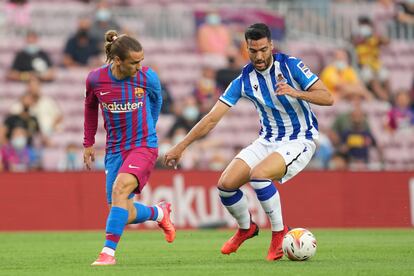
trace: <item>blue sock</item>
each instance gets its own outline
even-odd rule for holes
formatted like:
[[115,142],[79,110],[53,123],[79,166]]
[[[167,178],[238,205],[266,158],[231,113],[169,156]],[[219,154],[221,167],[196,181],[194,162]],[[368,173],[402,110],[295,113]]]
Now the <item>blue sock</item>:
[[144,222],[148,220],[150,220],[154,221],[157,219],[158,215],[158,208],[155,206],[153,206],[149,207],[138,202],[134,202],[134,205],[137,211],[137,215],[135,219],[132,223],[135,224]]
[[114,250],[116,250],[117,245],[123,232],[124,228],[127,223],[128,219],[128,210],[119,207],[113,206],[110,211],[109,215],[108,216],[106,227],[106,238],[105,245],[103,246],[110,248]]

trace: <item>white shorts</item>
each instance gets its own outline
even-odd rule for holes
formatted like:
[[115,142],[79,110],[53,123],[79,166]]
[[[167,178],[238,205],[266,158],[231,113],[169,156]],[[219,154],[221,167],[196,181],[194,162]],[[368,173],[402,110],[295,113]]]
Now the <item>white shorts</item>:
[[316,149],[316,145],[313,141],[305,139],[288,141],[268,142],[262,138],[258,138],[253,143],[242,150],[235,158],[238,158],[246,162],[251,169],[253,168],[272,153],[277,152],[284,158],[287,169],[286,173],[283,178],[278,181],[283,184],[305,168],[310,161]]

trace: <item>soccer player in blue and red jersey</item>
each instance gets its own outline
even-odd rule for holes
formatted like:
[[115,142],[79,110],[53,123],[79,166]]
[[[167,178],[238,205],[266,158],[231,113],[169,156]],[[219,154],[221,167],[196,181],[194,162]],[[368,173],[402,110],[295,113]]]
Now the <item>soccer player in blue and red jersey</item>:
[[247,28],[245,35],[249,56],[251,62],[244,67],[240,75],[232,81],[210,112],[187,134],[185,138],[165,154],[165,164],[170,165],[176,165],[185,149],[195,140],[207,134],[221,119],[230,108],[241,98],[246,98],[254,104],[260,117],[261,127],[259,138],[240,152],[227,167],[219,180],[218,187],[221,201],[228,211],[236,220],[240,229],[221,248],[222,254],[229,254],[235,252],[244,241],[257,235],[259,230],[257,225],[251,220],[246,197],[240,187],[247,183],[253,187],[262,206],[269,218],[272,230],[272,237],[267,256],[268,261],[278,260],[283,257],[282,246],[283,238],[288,229],[283,222],[280,198],[273,180],[284,183],[303,170],[311,159],[316,147],[315,142],[318,137],[318,125],[309,103],[320,105],[333,105],[333,97],[322,82],[300,59],[281,53],[272,54],[273,46],[270,30],[265,24],[257,23]]
[[175,229],[170,219],[171,205],[165,201],[153,206],[147,206],[133,201],[134,194],[140,193],[146,183],[155,164],[158,154],[157,136],[155,128],[162,103],[161,88],[159,78],[152,69],[141,65],[144,58],[144,52],[140,43],[135,39],[127,35],[118,35],[116,31],[108,31],[105,35],[105,50],[108,64],[89,73],[86,82],[84,134],[84,162],[87,168],[91,170],[91,164],[94,160],[94,144],[98,121],[98,106],[100,106],[104,120],[104,126],[107,132],[105,164],[107,201],[110,207],[106,225],[106,238],[104,246],[98,258],[92,265],[115,265],[115,251],[126,224],[141,223],[148,220],[157,221],[159,226],[163,229],[167,242],[173,242],[175,238]]

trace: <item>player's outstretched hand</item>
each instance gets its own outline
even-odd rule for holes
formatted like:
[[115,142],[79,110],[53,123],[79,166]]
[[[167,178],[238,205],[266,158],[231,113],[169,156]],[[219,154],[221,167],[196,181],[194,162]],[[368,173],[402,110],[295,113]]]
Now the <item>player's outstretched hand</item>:
[[91,170],[92,161],[93,163],[95,160],[95,151],[93,147],[94,146],[92,146],[84,149],[83,157],[84,159],[84,163],[87,169],[87,170]]
[[174,167],[174,169],[177,169],[177,167],[180,157],[181,159],[182,152],[177,145],[175,145],[165,154],[164,159],[164,165],[172,167]]
[[288,95],[292,97],[296,98],[297,96],[298,91],[291,87],[289,84],[285,83],[279,83],[277,84],[276,95]]

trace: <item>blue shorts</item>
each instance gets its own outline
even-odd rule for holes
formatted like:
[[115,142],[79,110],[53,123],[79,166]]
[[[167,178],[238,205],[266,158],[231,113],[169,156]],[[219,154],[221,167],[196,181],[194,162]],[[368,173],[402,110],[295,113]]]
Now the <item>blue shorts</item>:
[[146,184],[155,165],[158,154],[158,148],[151,148],[141,147],[132,149],[126,152],[116,153],[107,153],[105,157],[106,188],[107,203],[112,204],[112,189],[117,176],[120,173],[129,173],[135,176],[138,182],[137,188],[130,194],[128,198],[132,198],[136,194],[140,193],[143,188]]

